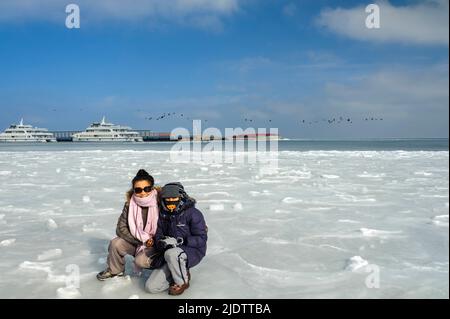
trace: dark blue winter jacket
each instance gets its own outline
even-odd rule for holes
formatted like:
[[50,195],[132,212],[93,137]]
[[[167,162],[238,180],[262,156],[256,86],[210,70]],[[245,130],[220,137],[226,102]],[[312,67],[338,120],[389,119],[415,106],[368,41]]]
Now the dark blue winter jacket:
[[188,198],[179,211],[174,213],[169,213],[160,206],[160,211],[157,230],[155,236],[156,247],[158,248],[158,241],[166,236],[183,239],[183,244],[179,247],[184,250],[188,258],[188,267],[191,268],[198,264],[205,255],[207,247],[207,227],[203,215],[199,210],[195,208],[195,201]]

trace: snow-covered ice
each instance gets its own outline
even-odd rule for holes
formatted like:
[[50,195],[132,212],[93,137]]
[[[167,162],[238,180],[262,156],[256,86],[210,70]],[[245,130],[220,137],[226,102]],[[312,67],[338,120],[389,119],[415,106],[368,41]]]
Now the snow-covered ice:
[[[204,213],[209,228],[208,253],[204,260],[191,270],[192,278],[191,286],[182,296],[186,298],[449,298],[449,246],[448,151],[280,151],[277,174],[262,174],[257,164],[217,164],[190,162],[177,165],[170,161],[168,151],[116,149],[97,150],[82,149],[77,150],[13,152],[7,151],[0,152],[0,249],[2,256],[0,263],[0,298],[169,298],[167,294],[150,295],[144,291],[144,278],[133,274],[130,258],[127,263],[126,277],[104,282],[97,281],[94,275],[105,267],[109,241],[115,237],[115,229],[131,179],[141,166],[154,175],[157,184],[175,181],[182,181],[188,193],[198,200],[198,208]],[[371,264],[380,268],[380,288],[369,288],[366,284],[367,272],[358,270],[370,269]],[[72,277],[71,264],[79,268],[79,288],[68,285]]]

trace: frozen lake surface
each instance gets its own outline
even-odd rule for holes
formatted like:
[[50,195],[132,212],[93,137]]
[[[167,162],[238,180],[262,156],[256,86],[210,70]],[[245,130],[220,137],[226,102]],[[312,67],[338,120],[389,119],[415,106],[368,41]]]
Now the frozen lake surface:
[[[202,263],[193,269],[191,287],[180,298],[449,298],[449,150],[280,150],[276,174],[261,175],[258,164],[192,163],[175,164],[169,160],[169,150],[119,149],[41,149],[34,147],[29,150],[0,149],[0,298],[168,298],[168,294],[150,295],[143,290],[145,277],[133,273],[130,258],[127,267],[127,277],[99,283],[94,275],[104,268],[108,243],[115,235],[115,228],[130,181],[140,167],[147,169],[159,184],[181,180],[188,192],[197,199],[199,209],[204,213],[209,229],[208,252]],[[73,278],[74,270],[79,270],[80,286],[76,290],[65,286]]]

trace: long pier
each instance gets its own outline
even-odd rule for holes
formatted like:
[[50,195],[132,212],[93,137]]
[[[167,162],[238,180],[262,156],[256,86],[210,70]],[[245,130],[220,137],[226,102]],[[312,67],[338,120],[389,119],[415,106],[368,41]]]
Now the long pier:
[[[148,142],[153,141],[170,141],[170,133],[152,132],[154,131],[146,130],[133,130],[139,133],[143,138],[143,140]],[[55,137],[58,142],[73,142],[72,138],[73,134],[81,132],[82,131],[52,131],[49,133],[53,133]]]
[[[199,136],[193,136],[185,137],[180,136],[179,138],[174,140],[170,138],[171,133],[161,132],[156,132],[148,130],[133,130],[138,132],[143,139],[144,142],[161,141],[191,140],[201,141],[224,140],[227,138],[223,137],[217,137],[211,136],[210,138],[206,138]],[[82,131],[50,131],[50,133],[53,133],[58,143],[59,142],[71,142],[74,140],[72,138],[73,134],[81,132]],[[260,138],[269,139],[273,136],[268,133],[262,135],[254,134],[250,134],[234,135],[229,139],[236,140],[252,140]],[[278,138],[278,134],[274,137]]]

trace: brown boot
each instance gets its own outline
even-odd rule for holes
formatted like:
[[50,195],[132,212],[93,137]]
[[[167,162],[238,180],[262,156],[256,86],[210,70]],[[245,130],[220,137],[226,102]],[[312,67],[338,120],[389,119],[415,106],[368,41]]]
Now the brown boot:
[[188,288],[189,288],[189,282],[185,283],[180,286],[175,284],[171,286],[170,285],[169,291],[169,295],[171,295],[175,296],[180,295]]
[[187,270],[188,280],[187,282],[180,286],[175,284],[170,285],[169,291],[169,295],[175,295],[173,296],[180,295],[188,288],[189,288],[189,283],[191,279],[191,275],[189,270]]

